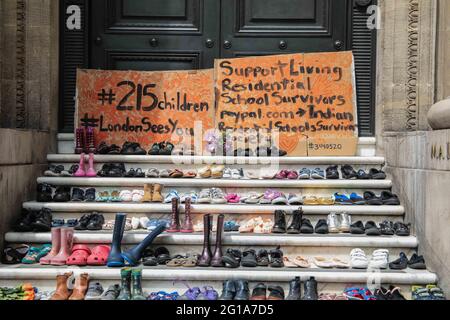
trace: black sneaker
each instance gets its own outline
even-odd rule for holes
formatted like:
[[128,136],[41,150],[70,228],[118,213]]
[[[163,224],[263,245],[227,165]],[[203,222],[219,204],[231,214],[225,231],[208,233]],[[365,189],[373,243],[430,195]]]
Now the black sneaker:
[[371,170],[370,168],[369,174],[371,175],[371,179],[379,180],[383,180],[386,179],[386,175],[383,171],[372,168]]
[[365,170],[361,169],[357,172],[357,179],[360,180],[368,180],[372,179],[372,176],[364,171]]
[[267,287],[264,283],[260,283],[252,290],[251,300],[255,300],[259,301],[266,300],[267,298]]
[[100,214],[96,213],[93,213],[90,218],[89,221],[89,222],[86,227],[87,230],[92,231],[97,231],[102,230],[103,225],[105,222],[104,216]]
[[50,209],[44,208],[36,215],[36,220],[32,223],[33,229],[33,231],[38,232],[47,232],[51,231],[52,225],[52,214]]
[[19,218],[14,227],[14,231],[19,232],[29,232],[33,231],[33,226],[32,224],[36,221],[36,217],[37,213],[34,211],[28,211],[24,209],[23,208],[22,214],[23,215]]
[[413,269],[422,270],[426,269],[426,266],[425,261],[423,256],[420,256],[415,253],[411,256],[411,257],[407,264],[409,268]]
[[353,167],[349,165],[343,165],[345,166],[341,166],[342,177],[345,179],[357,179],[358,177],[358,176],[357,172],[353,169]]
[[381,194],[381,198],[380,196],[383,205],[400,205],[400,202],[398,196],[388,191],[383,191]]
[[53,201],[56,202],[68,202],[71,200],[70,189],[72,188],[65,186],[61,186],[57,188],[53,197]]
[[405,253],[401,252],[400,255],[400,257],[396,260],[390,263],[389,264],[389,268],[393,270],[403,270],[407,268],[408,264],[408,259]]
[[357,221],[351,225],[350,230],[351,234],[355,234],[360,235],[365,234],[365,230],[364,225],[362,222],[363,221]]
[[85,194],[84,190],[83,190],[79,188],[73,188],[72,190],[72,194],[71,201],[76,202],[84,202],[85,200]]
[[338,168],[338,166],[331,166],[326,169],[326,179],[335,180],[339,179],[340,178]]
[[279,245],[276,249],[270,250],[269,254],[270,262],[270,267],[277,268],[283,268],[284,266],[283,257],[283,253]]
[[257,266],[256,254],[255,250],[251,249],[246,251],[245,250],[242,254],[241,265],[243,267],[248,267],[252,268]]
[[386,235],[390,236],[394,235],[394,224],[390,221],[382,221],[384,222],[380,223],[380,231],[382,235]]
[[223,284],[223,290],[221,295],[218,300],[225,301],[230,301],[234,299],[236,292],[236,284],[234,280],[225,280]]
[[368,236],[379,236],[381,235],[381,231],[380,230],[374,221],[368,221],[365,225],[365,234]]
[[52,193],[53,191],[51,186],[47,184],[38,184],[37,187],[37,202],[52,202],[53,198],[52,197]]
[[269,290],[269,295],[267,299],[268,300],[273,300],[277,301],[284,300],[285,298],[285,293],[283,288],[279,286],[271,286],[267,289]]
[[94,188],[90,188],[86,190],[85,195],[85,201],[88,202],[95,202],[96,200],[96,189]]
[[309,219],[302,219],[302,224],[300,230],[302,234],[312,234],[314,233],[314,229]]
[[85,214],[79,219],[77,224],[74,228],[75,230],[82,231],[86,231],[91,218],[92,214]]
[[222,258],[222,261],[227,268],[238,268],[240,265],[242,254],[240,250],[234,249],[228,249]]
[[408,225],[401,222],[396,222],[393,226],[393,233],[395,230],[395,235],[400,236],[409,236],[410,234],[410,227],[409,223]]
[[329,232],[329,230],[327,222],[325,219],[320,219],[316,225],[315,229],[315,233],[320,234],[328,234]]
[[267,250],[263,249],[259,250],[256,257],[257,265],[257,266],[264,267],[268,267],[270,263],[269,260],[269,255]]
[[375,195],[375,193],[371,191],[366,191],[364,194],[364,199],[368,205],[383,205],[383,202],[381,198]]

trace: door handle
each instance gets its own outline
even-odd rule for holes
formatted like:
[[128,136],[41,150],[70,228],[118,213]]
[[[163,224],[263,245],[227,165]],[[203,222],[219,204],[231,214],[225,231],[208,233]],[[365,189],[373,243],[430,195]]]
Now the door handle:
[[286,50],[288,47],[288,43],[285,41],[283,40],[279,42],[279,49],[282,50]]
[[206,47],[209,48],[213,48],[215,44],[214,40],[210,39],[207,39],[205,42]]
[[225,42],[224,40],[223,47],[226,49],[231,49],[232,47],[232,42],[227,40]]
[[159,44],[159,40],[156,38],[152,38],[149,42],[152,47],[157,47]]
[[334,45],[335,49],[339,51],[343,49],[344,45],[343,41],[339,40],[336,40],[334,43]]

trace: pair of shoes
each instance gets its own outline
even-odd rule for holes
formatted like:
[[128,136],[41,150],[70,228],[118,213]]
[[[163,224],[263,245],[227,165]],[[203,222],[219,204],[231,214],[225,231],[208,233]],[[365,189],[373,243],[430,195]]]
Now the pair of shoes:
[[250,292],[249,285],[248,281],[242,280],[226,280],[223,284],[223,288],[221,296],[220,295],[219,300],[224,301],[230,301],[234,300],[239,301],[248,301],[250,298]]
[[351,251],[350,256],[350,260],[351,260],[350,264],[353,269],[365,269],[369,268],[376,269],[387,269],[389,262],[389,251],[386,249],[382,249],[374,250],[370,262],[365,253],[362,249],[356,248]]
[[114,144],[113,144],[109,146],[104,142],[101,142],[98,147],[97,149],[97,153],[103,155],[119,155],[121,150],[122,149],[118,146]]
[[126,173],[126,171],[124,163],[108,163],[103,165],[101,169],[97,174],[100,177],[123,177]]
[[228,249],[225,254],[222,258],[222,262],[225,267],[230,268],[237,268],[240,266],[249,268],[253,268],[258,266],[263,267],[267,267],[280,268],[284,267],[283,253],[279,246],[277,248],[269,251],[265,250],[260,250],[256,255],[256,251],[252,249],[242,252],[237,249]]
[[22,258],[21,263],[24,264],[36,264],[40,262],[41,258],[45,257],[51,250],[51,244],[47,244],[41,247],[29,247],[29,249],[26,255]]
[[366,287],[350,287],[345,289],[343,295],[349,300],[363,300],[368,301],[377,300],[376,298],[370,290]]
[[88,168],[86,171],[85,162],[85,153],[81,153],[80,157],[80,161],[78,166],[78,170],[72,175],[75,177],[97,177],[97,174],[94,167],[94,153],[89,153]]
[[168,142],[161,142],[159,143],[154,143],[150,150],[149,149],[148,155],[165,155],[167,156],[172,155],[173,151],[174,151],[175,147],[172,143]]
[[132,168],[127,172],[126,172],[124,176],[128,178],[145,178],[146,175],[145,174],[140,167],[136,169]]
[[190,198],[185,199],[185,218],[182,227],[180,222],[179,203],[179,199],[174,197],[171,202],[172,206],[171,222],[166,232],[171,233],[179,233],[177,232],[186,233],[193,233],[193,225],[191,215],[191,202]]
[[162,203],[164,199],[163,198],[161,191],[162,193],[163,186],[158,184],[145,184],[144,187],[144,194],[142,200],[143,203],[155,202]]
[[44,257],[40,259],[40,265],[50,265],[61,266],[66,264],[67,259],[70,255],[72,251],[74,231],[74,228],[61,227],[59,228],[51,228],[51,236],[52,240],[51,251]]
[[223,176],[221,176],[225,179],[230,179],[239,180],[244,178],[243,168],[237,169],[229,168],[225,168],[223,171]]
[[420,270],[425,270],[426,268],[425,260],[423,256],[420,256],[415,253],[413,254],[409,260],[405,253],[401,252],[398,259],[394,261],[389,264],[389,268],[393,270],[403,270],[407,268],[415,269]]
[[381,223],[380,224],[380,229],[381,235],[388,235],[405,236],[409,236],[410,234],[410,224],[406,224],[402,222],[397,222],[393,223],[392,221],[388,221],[386,220]]
[[278,234],[286,234],[284,233],[293,234],[300,234],[303,216],[303,211],[301,207],[299,210],[295,210],[292,215],[291,223],[287,228],[286,216],[286,212],[281,210],[275,211],[274,218],[274,225],[271,233]]
[[401,294],[401,290],[399,287],[395,287],[391,285],[388,290],[382,287],[374,291],[374,294],[377,300],[406,300],[406,298]]
[[374,192],[370,191],[368,191],[364,193],[364,198],[367,204],[370,205],[400,205],[400,202],[398,196],[388,191],[383,191],[380,196],[377,196]]
[[54,177],[71,177],[75,174],[74,173],[78,171],[79,167],[78,165],[72,165],[70,169],[68,170],[67,171],[63,165],[53,165],[52,163],[44,173],[45,176]]
[[325,172],[323,169],[319,168],[313,169],[304,168],[299,171],[299,175],[298,176],[300,180],[307,180],[311,179],[320,180],[325,179]]
[[435,285],[430,284],[425,287],[419,286],[412,286],[412,299],[415,300],[446,300],[445,294],[444,293],[442,289]]
[[136,300],[146,300],[143,292],[142,285],[142,269],[137,269],[125,268],[120,271],[121,277],[121,281],[120,292],[116,299],[121,301]]
[[75,245],[72,249],[72,254],[66,259],[66,264],[70,266],[102,266],[106,265],[106,261],[108,256],[110,252],[110,247],[105,245],[96,246],[91,250],[88,246],[84,245]]
[[216,244],[215,250],[212,254],[211,248],[210,239],[212,231],[213,217],[207,213],[203,218],[204,232],[203,250],[201,255],[198,259],[197,265],[200,267],[210,267],[208,266],[217,267],[224,267],[225,265],[223,260],[222,241],[222,236],[224,227],[224,215],[219,215],[217,219]]
[[75,139],[76,137],[75,146],[75,154],[90,153],[96,153],[95,142],[95,129],[91,127],[86,128],[88,129],[82,128],[77,128],[76,130]]
[[49,300],[55,301],[59,301],[72,300],[79,301],[84,300],[88,287],[90,279],[89,275],[85,273],[81,274],[75,278],[75,282],[72,290],[69,290],[68,283],[71,278],[73,278],[73,272],[69,272],[62,275],[58,275],[56,280],[57,284],[56,291]]
[[[276,301],[285,300],[285,295],[284,290],[282,287],[278,286],[267,286],[263,283],[260,283],[253,289],[252,294],[250,300],[259,301],[267,300],[271,300]],[[267,296],[267,291],[269,291],[269,293]]]
[[50,209],[43,208],[39,212],[33,211],[29,211],[23,210],[22,215],[15,224],[14,229],[17,232],[47,232],[51,230],[52,224],[52,213]]
[[142,258],[142,262],[144,266],[151,266],[166,265],[170,260],[171,262],[172,258],[169,251],[166,247],[160,247],[155,250],[151,249],[146,249],[143,254]]
[[349,233],[351,228],[351,217],[346,213],[341,213],[339,214],[335,212],[333,212],[328,215],[327,219],[328,229],[329,233]]
[[128,142],[128,141],[124,143],[120,152],[120,154],[125,155],[145,155],[148,153],[143,149],[142,149],[139,143],[133,142]]
[[73,188],[72,191],[71,201],[76,202],[95,202],[96,200],[96,189],[94,188],[90,188],[85,191],[83,189],[77,188]]
[[211,287],[208,287],[204,286],[202,291],[199,287],[190,288],[182,295],[177,298],[177,300],[188,301],[200,300],[203,301],[213,301],[218,300],[218,292]]
[[297,180],[299,177],[298,173],[296,171],[292,170],[282,170],[275,175],[275,179],[282,180]]
[[[197,172],[198,176],[201,178],[209,178],[218,179],[223,178],[223,177],[225,173],[225,166],[221,165],[213,165],[211,166],[207,166],[200,168]],[[227,174],[229,174],[231,179],[231,172],[227,171]]]
[[79,220],[77,224],[74,228],[75,230],[80,231],[87,231],[85,230],[93,231],[97,231],[102,230],[102,227],[105,222],[104,217],[103,215],[96,212],[92,213],[83,215]]
[[197,203],[202,204],[223,204],[227,203],[227,198],[226,200],[225,194],[221,189],[217,188],[207,188],[209,189],[204,189],[200,191],[199,196],[197,200]]
[[335,204],[342,205],[365,205],[366,203],[365,199],[357,194],[358,193],[353,193],[349,196],[339,193],[335,193],[334,196]]
[[144,252],[151,244],[156,238],[158,236],[166,230],[166,224],[161,224],[154,229],[142,242],[133,248],[125,252],[122,252],[121,245],[123,234],[125,230],[126,214],[117,214],[114,226],[113,237],[111,251],[108,257],[107,262],[107,267],[121,267],[125,266],[125,262],[129,265],[134,266],[138,265],[142,257]]

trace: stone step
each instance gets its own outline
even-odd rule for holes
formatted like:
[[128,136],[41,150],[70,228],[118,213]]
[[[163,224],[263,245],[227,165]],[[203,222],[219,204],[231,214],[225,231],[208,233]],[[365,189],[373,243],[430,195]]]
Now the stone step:
[[[171,204],[151,203],[97,203],[75,202],[60,203],[50,202],[45,203],[35,202],[24,202],[23,207],[30,210],[39,210],[43,208],[47,208],[55,212],[61,212],[70,213],[93,212],[116,213],[120,212],[127,213],[170,213],[172,209]],[[331,212],[335,212],[340,213],[345,212],[352,215],[373,216],[404,216],[404,206],[355,206],[333,205],[335,206],[303,206],[302,208],[305,214],[310,215],[327,215]],[[202,204],[192,204],[192,213],[210,213],[247,214],[251,215],[266,214],[273,214],[275,210],[284,210],[289,213],[299,208],[298,206],[251,205],[216,204],[212,205]],[[184,212],[183,206],[180,206],[181,212]]]
[[[321,165],[325,166],[332,165],[374,165],[381,166],[385,164],[385,158],[373,156],[367,157],[356,156],[352,157],[227,157],[205,156],[137,156],[115,155],[95,155],[95,161],[97,164],[106,163],[114,163],[153,164],[167,164],[190,165],[213,164],[236,165],[272,165],[276,164],[285,165],[305,166],[312,165]],[[46,156],[49,163],[78,163],[81,156],[73,154],[50,154]],[[86,156],[86,161],[88,160],[88,156]]]
[[218,187],[224,188],[228,187],[237,188],[309,188],[332,189],[363,189],[367,190],[376,189],[390,189],[392,186],[392,181],[388,180],[243,180],[221,179],[202,179],[198,178],[192,179],[154,178],[83,178],[61,177],[41,177],[37,179],[38,183],[45,183],[57,186],[99,187],[143,187],[144,184],[160,184],[167,187],[203,188]]
[[[352,248],[356,247],[379,248],[417,248],[418,244],[417,238],[413,236],[405,237],[390,236],[374,237],[347,234],[329,235],[280,235],[270,234],[266,235],[254,234],[225,233],[223,237],[223,244],[230,246],[278,246],[319,247],[348,247]],[[156,244],[175,245],[202,245],[203,241],[203,234],[161,234],[155,242]],[[5,235],[5,240],[10,243],[51,243],[51,233],[24,233],[10,232]],[[112,233],[107,231],[89,232],[76,231],[74,238],[75,243],[80,244],[109,244],[112,240]],[[134,244],[139,243],[149,234],[142,231],[140,232],[125,232],[123,239],[122,244]]]
[[[256,281],[287,282],[299,276],[303,282],[313,276],[319,283],[366,283],[424,285],[438,282],[437,275],[428,271],[411,270],[397,271],[386,270],[382,271],[373,271],[351,269],[347,270],[325,270],[316,268],[306,269],[299,269],[247,268],[232,269],[218,268],[188,268],[148,267],[143,267],[143,277],[146,281],[153,280],[167,280],[174,281],[179,280],[192,281],[221,281],[231,279],[244,279],[250,281]],[[54,280],[58,274],[73,271],[75,275],[82,273],[88,273],[93,280],[120,280],[120,270],[103,267],[64,267],[42,266],[14,266],[0,265],[0,280]]]

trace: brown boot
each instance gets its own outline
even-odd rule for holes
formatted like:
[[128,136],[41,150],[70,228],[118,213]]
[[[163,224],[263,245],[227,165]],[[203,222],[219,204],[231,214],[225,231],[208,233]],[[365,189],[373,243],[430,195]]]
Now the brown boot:
[[198,262],[198,266],[201,267],[209,267],[211,264],[212,257],[212,253],[210,247],[210,237],[212,229],[212,219],[211,215],[207,214],[205,215],[204,216],[204,234],[203,251],[201,256],[199,257]]
[[185,202],[185,216],[184,223],[181,230],[182,233],[193,233],[193,224],[191,214],[191,199],[189,198],[187,198]]
[[145,184],[144,187],[144,194],[142,202],[152,202],[153,185],[147,184]]
[[70,272],[62,275],[58,275],[56,279],[57,283],[56,291],[55,292],[50,299],[50,300],[59,301],[63,301],[68,300],[69,296],[70,296],[70,292],[68,288],[67,283],[69,279],[73,274],[74,273]]
[[69,299],[70,300],[76,300],[81,301],[79,300],[84,300],[88,287],[89,283],[89,275],[85,273],[82,274],[76,278],[74,287],[73,292]]
[[219,215],[217,222],[216,241],[216,248],[211,261],[211,266],[214,267],[224,267],[224,263],[222,261],[222,255],[223,257],[222,248],[222,233],[224,225],[224,215]]
[[155,202],[162,203],[164,199],[163,200],[162,191],[162,186],[158,184],[155,184],[154,186],[153,184],[152,202]]
[[177,198],[173,198],[172,201],[172,210],[170,227],[166,230],[166,232],[171,233],[175,233],[180,232],[180,228],[179,209],[179,199]]

